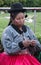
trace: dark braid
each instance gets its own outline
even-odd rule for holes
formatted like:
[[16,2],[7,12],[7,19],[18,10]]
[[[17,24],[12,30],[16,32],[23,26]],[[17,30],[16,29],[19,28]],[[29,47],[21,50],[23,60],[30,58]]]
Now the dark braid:
[[10,21],[8,25],[9,26],[12,22],[12,20],[14,20],[16,16],[18,13],[19,12],[15,13],[11,13],[10,16]]

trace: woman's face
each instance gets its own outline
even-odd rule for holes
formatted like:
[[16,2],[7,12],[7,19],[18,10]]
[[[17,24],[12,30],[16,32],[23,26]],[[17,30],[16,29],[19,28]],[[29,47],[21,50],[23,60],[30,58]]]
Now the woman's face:
[[24,23],[25,16],[24,13],[20,12],[21,13],[18,13],[13,21],[14,24],[18,26],[22,26]]

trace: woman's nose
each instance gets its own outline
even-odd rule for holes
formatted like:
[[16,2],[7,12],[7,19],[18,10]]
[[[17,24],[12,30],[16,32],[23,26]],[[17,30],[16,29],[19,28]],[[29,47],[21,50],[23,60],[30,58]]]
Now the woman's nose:
[[25,21],[23,20],[25,19],[20,19],[21,22]]

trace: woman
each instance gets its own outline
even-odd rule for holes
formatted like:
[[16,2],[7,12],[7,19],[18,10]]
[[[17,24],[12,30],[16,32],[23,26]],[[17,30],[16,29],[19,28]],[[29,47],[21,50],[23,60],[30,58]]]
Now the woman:
[[[10,14],[10,22],[8,26],[8,28],[7,26],[3,33],[2,38],[2,43],[4,48],[4,52],[0,54],[0,65],[41,65],[41,63],[39,63],[39,62],[33,55],[38,49],[41,50],[41,46],[39,42],[34,35],[34,34],[29,27],[24,25],[25,17],[24,12],[26,12],[26,9],[23,9],[23,7],[21,3],[16,3],[11,5],[11,9],[8,11]],[[37,46],[38,48],[36,51]]]

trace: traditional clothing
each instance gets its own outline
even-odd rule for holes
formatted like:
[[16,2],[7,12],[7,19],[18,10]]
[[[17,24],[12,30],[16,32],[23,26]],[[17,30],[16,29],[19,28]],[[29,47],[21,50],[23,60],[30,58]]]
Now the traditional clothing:
[[[4,52],[0,54],[0,65],[41,65],[41,63],[37,62],[39,61],[32,55],[37,51],[36,47],[38,46],[40,50],[41,48],[41,46],[39,42],[34,35],[34,34],[29,27],[28,27],[24,25],[22,26],[22,30],[24,31],[20,31],[17,26],[16,26],[12,24],[8,26],[4,31],[2,36],[2,40],[1,40],[4,48]],[[36,46],[35,47],[29,46],[26,48],[21,45],[21,44],[24,39],[28,39],[33,40],[31,39],[36,40]]]
[[[4,31],[2,37],[2,41],[1,39],[2,43],[3,47],[4,47],[4,51],[8,53],[12,53],[10,54],[15,53],[21,51],[25,49],[29,49],[31,53],[36,52],[38,50],[36,48],[38,47],[39,50],[41,50],[41,46],[39,42],[32,31],[28,26],[23,25],[22,28],[23,31],[20,31],[17,26],[16,26],[12,24],[8,26]],[[31,40],[36,40],[36,43],[35,47],[31,46],[31,45],[26,48],[24,48],[21,44],[24,39]]]
[[1,54],[0,55],[0,65],[41,65],[41,63],[39,63],[37,59],[34,57],[28,54],[24,54],[12,55],[8,55],[4,53],[3,53]]

